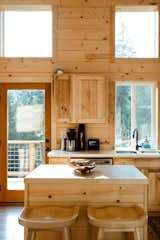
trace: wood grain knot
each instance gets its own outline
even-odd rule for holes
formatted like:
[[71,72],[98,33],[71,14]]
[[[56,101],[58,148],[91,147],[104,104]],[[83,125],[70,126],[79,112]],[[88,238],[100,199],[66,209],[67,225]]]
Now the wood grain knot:
[[53,195],[48,195],[48,199],[49,197],[51,200],[52,196]]
[[81,193],[84,195],[87,195],[87,193],[85,192]]

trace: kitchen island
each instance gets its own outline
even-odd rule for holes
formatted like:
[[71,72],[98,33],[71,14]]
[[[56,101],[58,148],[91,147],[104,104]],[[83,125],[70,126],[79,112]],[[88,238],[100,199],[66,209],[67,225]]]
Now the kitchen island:
[[[38,167],[25,178],[25,206],[56,205],[75,205],[80,206],[80,215],[77,222],[72,227],[73,240],[78,240],[82,239],[85,240],[96,239],[96,228],[93,228],[89,225],[87,217],[87,206],[94,206],[117,205],[140,205],[147,213],[147,179],[136,167],[129,165],[119,165],[97,166],[95,170],[92,173],[84,175],[76,175],[72,166],[66,164],[56,165],[42,165]],[[48,239],[49,240],[61,240],[60,232],[40,232],[37,236],[38,240]],[[123,233],[107,233],[107,239],[118,240],[124,239]],[[147,240],[147,225],[141,232],[141,240]],[[131,234],[127,234],[126,239],[130,239]]]

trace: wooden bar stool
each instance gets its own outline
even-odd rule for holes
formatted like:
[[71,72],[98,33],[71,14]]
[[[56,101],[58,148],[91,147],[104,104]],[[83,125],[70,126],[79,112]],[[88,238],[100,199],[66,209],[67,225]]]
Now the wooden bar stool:
[[103,238],[103,233],[106,232],[133,232],[134,234],[134,240],[141,240],[140,235],[140,229],[138,228],[144,227],[147,223],[147,216],[143,209],[141,207],[137,206],[108,206],[104,207],[88,207],[88,216],[90,224],[94,225],[94,226],[98,227],[98,235],[97,240],[102,240]]
[[77,218],[78,217],[79,209],[78,207],[65,207],[51,206],[45,207],[42,206],[38,207],[25,207],[22,211],[19,217],[19,223],[25,227],[27,228],[27,233],[26,240],[35,240],[36,236],[36,232],[40,230],[51,230],[51,231],[55,230],[59,230],[59,229],[63,231],[64,240],[69,240],[71,239],[70,228]]

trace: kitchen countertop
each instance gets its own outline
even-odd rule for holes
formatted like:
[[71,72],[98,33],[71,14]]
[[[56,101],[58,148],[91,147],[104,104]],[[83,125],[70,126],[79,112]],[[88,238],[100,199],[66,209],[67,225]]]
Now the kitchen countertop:
[[129,165],[117,165],[97,166],[95,169],[92,173],[84,175],[78,175],[74,173],[74,168],[66,164],[62,164],[52,165],[42,164],[31,172],[25,179],[25,183],[34,182],[43,183],[52,180],[54,180],[56,184],[56,180],[59,182],[67,181],[75,183],[75,180],[83,181],[84,183],[90,181],[90,183],[94,183],[95,181],[101,183],[111,183],[118,184],[122,183],[129,184],[136,184],[146,184],[148,183],[147,179],[135,166]]
[[144,153],[139,152],[137,153],[117,153],[117,152],[113,150],[114,151],[99,150],[101,151],[76,151],[72,152],[57,150],[53,150],[49,152],[48,155],[49,158],[57,157],[82,158],[95,158],[93,157],[100,158],[98,157],[103,158],[107,157],[118,158],[160,158],[160,154],[159,152],[153,153],[144,152]]

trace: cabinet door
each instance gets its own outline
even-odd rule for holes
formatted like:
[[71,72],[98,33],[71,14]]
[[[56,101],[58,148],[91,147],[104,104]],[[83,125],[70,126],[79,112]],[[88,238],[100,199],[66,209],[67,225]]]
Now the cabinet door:
[[148,205],[149,211],[160,211],[160,170],[152,169],[147,168],[149,169],[140,169],[142,173],[148,177],[148,184],[149,182],[148,191]]
[[149,211],[160,211],[160,164],[159,159],[137,159],[138,158],[132,159],[120,159],[116,158],[113,162],[115,164],[132,164],[136,166],[147,178],[148,176],[148,184],[149,182],[148,189],[148,207]]
[[148,177],[149,181],[149,210],[152,211],[156,211],[154,210],[160,211],[160,172],[155,172],[149,171]]
[[65,75],[61,75],[63,76],[57,76],[55,79],[54,85],[55,89],[55,97],[56,95],[55,102],[56,113],[57,121],[60,122],[70,122],[71,118],[71,87],[70,80],[69,76]]
[[50,163],[48,164],[68,164],[69,162],[69,158],[61,157],[52,157],[54,158],[49,158],[48,162]]
[[73,121],[77,122],[86,123],[104,123],[106,120],[106,113],[107,109],[106,105],[107,93],[106,79],[105,78],[101,76],[83,75],[77,75],[72,77],[72,85],[73,93],[72,97],[73,101],[73,116],[72,114]]

